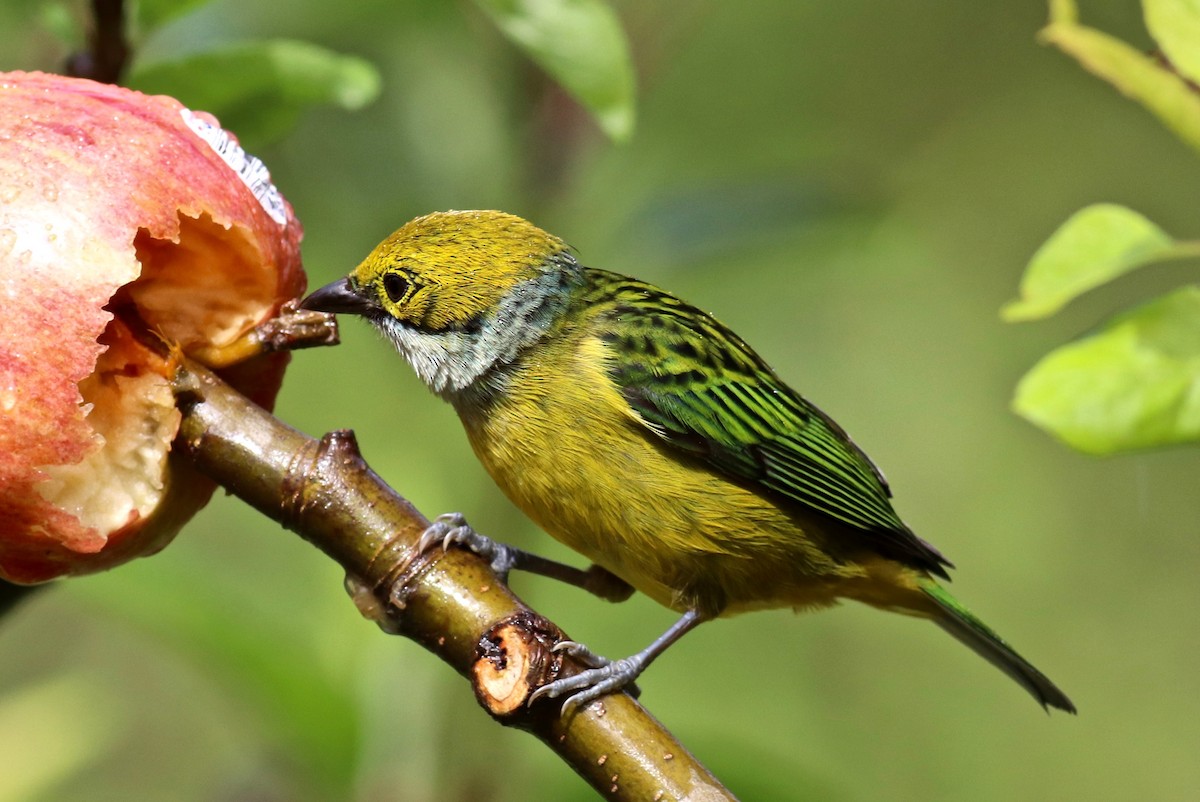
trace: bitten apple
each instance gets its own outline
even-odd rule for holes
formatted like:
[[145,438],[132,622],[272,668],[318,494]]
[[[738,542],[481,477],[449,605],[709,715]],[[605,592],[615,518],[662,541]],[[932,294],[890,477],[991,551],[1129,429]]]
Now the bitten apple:
[[[0,400],[0,576],[24,584],[98,570],[160,549],[208,499],[214,487],[170,452],[180,419],[169,384],[171,366],[158,341],[176,344],[186,353],[228,345],[276,313],[282,303],[303,293],[305,283],[299,252],[301,227],[260,161],[245,153],[211,116],[186,110],[178,101],[84,80],[36,73],[0,73]],[[288,356],[270,353],[224,370],[222,375],[265,407],[273,404]]]

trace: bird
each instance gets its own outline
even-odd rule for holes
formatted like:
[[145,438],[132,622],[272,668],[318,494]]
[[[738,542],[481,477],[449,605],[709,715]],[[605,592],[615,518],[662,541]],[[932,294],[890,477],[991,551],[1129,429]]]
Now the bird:
[[[584,266],[566,242],[518,216],[496,210],[434,212],[411,220],[386,238],[348,275],[313,292],[300,303],[305,309],[362,316],[389,341],[431,391],[455,408],[476,457],[509,499],[545,531],[592,562],[594,572],[544,571],[584,586],[597,569],[631,591],[635,588],[681,616],[642,652],[611,661],[575,641],[563,640],[554,648],[577,657],[587,668],[540,687],[530,699],[563,697],[563,713],[631,684],[653,660],[703,622],[760,609],[814,610],[848,600],[932,621],[1016,681],[1045,708],[1076,712],[1067,695],[940,585],[952,563],[899,519],[885,476],[834,420],[785,383],[751,347],[714,317],[655,286],[628,276]],[[458,512],[439,517],[420,539],[419,550],[458,542],[489,558],[500,573],[529,565],[529,554],[476,533]]]

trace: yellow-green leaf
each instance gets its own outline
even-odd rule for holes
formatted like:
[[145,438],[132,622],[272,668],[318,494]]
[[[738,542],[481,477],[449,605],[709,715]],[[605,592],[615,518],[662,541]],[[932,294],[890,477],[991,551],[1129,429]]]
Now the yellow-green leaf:
[[1187,286],[1112,320],[1099,333],[1057,349],[1043,358],[1019,383],[1014,401],[1015,412],[1081,451],[1101,455],[1200,440],[1200,286]]
[[[1124,42],[1099,31],[1067,21],[1053,21],[1039,34],[1042,40],[1055,46],[1077,59],[1082,66],[1110,83],[1123,93],[1141,104],[1158,117],[1163,124],[1193,148],[1200,150],[1200,98],[1184,79]],[[1063,11],[1063,20],[1071,16]]]
[[1200,255],[1200,243],[1176,241],[1143,216],[1125,207],[1112,204],[1098,204],[1083,208],[1067,220],[1036,252],[1027,267],[1020,285],[1020,298],[1003,307],[1002,314],[1007,321],[1019,321],[1044,318],[1054,313],[1083,293],[1150,262]]
[[1143,0],[1144,15],[1147,27],[1159,46],[1170,61],[1181,74],[1193,82],[1200,82],[1200,0]]
[[476,0],[505,36],[524,51],[588,109],[608,136],[616,141],[624,141],[632,134],[635,116],[635,90],[634,73],[627,40],[618,18],[610,6],[602,0]]

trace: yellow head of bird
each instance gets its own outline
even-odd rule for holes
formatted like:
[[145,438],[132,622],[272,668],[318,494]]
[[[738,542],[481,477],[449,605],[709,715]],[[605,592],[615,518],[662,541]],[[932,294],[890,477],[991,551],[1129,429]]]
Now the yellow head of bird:
[[307,309],[363,315],[391,340],[421,378],[438,394],[452,394],[467,388],[499,362],[511,361],[520,349],[542,335],[556,311],[553,302],[578,267],[564,242],[521,218],[498,211],[451,211],[430,214],[410,221],[380,243],[348,277],[316,291],[303,302]]

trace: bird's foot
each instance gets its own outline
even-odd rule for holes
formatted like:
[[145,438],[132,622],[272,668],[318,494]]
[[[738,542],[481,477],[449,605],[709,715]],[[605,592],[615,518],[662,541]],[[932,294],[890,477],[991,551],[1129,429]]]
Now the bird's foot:
[[439,516],[422,534],[416,546],[417,554],[423,553],[440,542],[445,552],[453,543],[463,546],[489,562],[492,569],[503,581],[507,582],[508,575],[518,561],[518,552],[514,548],[495,541],[478,533],[470,527],[461,513],[448,513]]
[[547,684],[537,689],[529,698],[530,705],[541,697],[557,698],[566,695],[562,708],[562,715],[567,716],[580,707],[601,696],[628,687],[637,696],[637,688],[633,684],[648,662],[642,653],[614,661],[597,654],[584,645],[573,641],[561,641],[552,648],[557,652],[565,652],[589,668],[577,674]]

